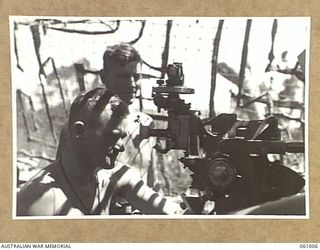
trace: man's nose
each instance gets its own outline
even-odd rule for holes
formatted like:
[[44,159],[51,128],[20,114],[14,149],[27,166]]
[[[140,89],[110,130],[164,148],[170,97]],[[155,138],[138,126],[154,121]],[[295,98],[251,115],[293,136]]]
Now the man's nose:
[[139,79],[137,79],[133,77],[132,78],[132,85],[135,91],[140,90],[141,86],[141,81],[140,83]]
[[138,87],[138,83],[134,76],[133,75],[130,79],[131,81],[131,85],[132,83],[133,88],[137,89]]
[[136,80],[135,82],[135,77],[133,75],[130,77],[130,81],[133,83],[131,84],[135,84]]
[[124,146],[123,139],[121,138],[119,138],[114,147],[118,152],[123,152],[124,150]]
[[136,84],[133,78],[134,77],[129,77],[131,78],[127,78],[125,82],[126,86],[125,87],[130,90],[136,89]]

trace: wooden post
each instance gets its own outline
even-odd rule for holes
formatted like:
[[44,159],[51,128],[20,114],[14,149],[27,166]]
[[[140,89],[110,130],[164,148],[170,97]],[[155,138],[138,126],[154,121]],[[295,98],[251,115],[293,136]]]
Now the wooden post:
[[214,41],[212,57],[212,61],[211,80],[210,98],[209,105],[209,117],[211,118],[216,116],[215,112],[214,103],[214,95],[216,86],[217,68],[218,59],[219,47],[221,36],[224,20],[219,20],[218,31],[217,29],[216,35]]
[[164,78],[166,71],[165,73],[165,69],[168,64],[169,51],[170,41],[170,36],[172,25],[173,20],[168,20],[167,23],[166,37],[164,49],[162,55],[162,67],[161,65],[162,70],[161,74],[161,78]]
[[66,106],[65,100],[62,87],[61,83],[60,78],[57,71],[54,60],[55,59],[51,58],[52,67],[57,80],[60,94],[62,100],[63,108],[65,109],[66,115],[67,117],[68,115],[68,110]]
[[274,19],[273,26],[272,25],[271,40],[271,48],[268,56],[269,62],[269,63],[266,68],[265,71],[270,71],[272,63],[275,57],[274,56],[274,46],[275,36],[277,32],[277,26],[278,28],[277,19]]
[[42,91],[42,95],[44,100],[45,108],[47,115],[49,123],[50,128],[54,142],[57,143],[57,139],[54,132],[52,120],[46,94],[45,87],[43,83],[46,79],[44,78],[46,77],[43,65],[41,61],[40,50],[41,41],[40,37],[39,26],[38,24],[34,25],[30,27],[32,34],[34,45],[35,51],[39,66],[39,78]]
[[18,25],[15,21],[14,23],[14,49],[16,60],[16,65],[19,70],[23,72],[23,70],[20,64],[19,60],[19,56],[17,44],[17,40],[16,33],[18,29]]
[[241,63],[240,67],[239,78],[239,91],[237,101],[237,107],[240,107],[240,103],[242,96],[242,90],[244,79],[245,74],[245,70],[247,63],[248,45],[250,33],[251,26],[252,20],[250,19],[247,20],[245,35],[243,46]]
[[84,76],[84,68],[83,64],[81,64],[75,63],[76,74],[79,86],[79,90],[80,92],[85,91]]
[[24,124],[26,129],[27,135],[27,140],[30,141],[30,131],[27,118],[26,115],[25,109],[22,97],[22,93],[20,89],[17,89],[16,93],[17,97],[18,101],[19,100],[22,111],[21,113],[22,115]]
[[45,85],[47,85],[46,79],[44,75],[40,74],[39,73],[39,78],[42,91],[42,95],[44,100],[45,108],[47,115],[49,123],[51,133],[55,144],[57,143],[57,139],[54,130],[53,123],[48,102],[45,87]]

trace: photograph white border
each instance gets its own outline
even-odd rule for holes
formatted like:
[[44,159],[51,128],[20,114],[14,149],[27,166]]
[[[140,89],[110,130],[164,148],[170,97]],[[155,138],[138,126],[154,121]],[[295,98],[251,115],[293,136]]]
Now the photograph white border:
[[124,220],[137,219],[145,220],[152,219],[176,219],[180,220],[191,219],[211,220],[222,219],[239,219],[243,220],[254,219],[258,220],[265,219],[286,219],[310,219],[310,187],[309,183],[310,179],[309,174],[309,114],[309,104],[310,100],[309,96],[310,76],[310,61],[311,25],[311,17],[202,17],[198,16],[180,17],[169,16],[155,17],[148,16],[142,17],[111,17],[59,16],[19,16],[11,15],[9,18],[10,40],[11,75],[16,65],[13,64],[14,58],[14,54],[13,21],[17,18],[28,18],[32,19],[37,18],[58,18],[62,20],[79,19],[97,19],[101,18],[113,20],[161,20],[166,19],[181,20],[194,18],[195,19],[211,20],[230,19],[253,19],[269,19],[271,18],[280,20],[283,19],[287,20],[291,18],[304,20],[309,23],[307,28],[309,36],[306,38],[309,42],[309,46],[306,50],[306,67],[305,98],[305,152],[305,161],[306,177],[305,181],[306,199],[306,215],[293,216],[289,215],[183,215],[179,216],[163,215],[94,215],[72,216],[16,216],[16,192],[15,192],[17,184],[17,169],[15,165],[17,160],[17,134],[16,103],[16,96],[15,92],[16,88],[12,80],[12,108],[12,139],[13,159],[12,204],[12,220],[50,220],[97,219],[104,219],[113,220],[126,219]]

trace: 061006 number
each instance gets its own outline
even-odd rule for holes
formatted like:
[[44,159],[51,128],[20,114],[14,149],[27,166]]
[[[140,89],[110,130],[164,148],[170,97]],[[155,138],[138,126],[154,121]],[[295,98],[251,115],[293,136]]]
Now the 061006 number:
[[314,243],[307,243],[309,244],[303,243],[305,244],[299,244],[299,247],[303,249],[317,249],[318,248],[318,244]]

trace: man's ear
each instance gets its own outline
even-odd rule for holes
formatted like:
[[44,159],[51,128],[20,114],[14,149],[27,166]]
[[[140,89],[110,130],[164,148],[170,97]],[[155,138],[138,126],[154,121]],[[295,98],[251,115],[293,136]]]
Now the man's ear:
[[73,125],[73,133],[76,139],[78,139],[82,138],[84,133],[85,125],[83,121],[76,121]]

